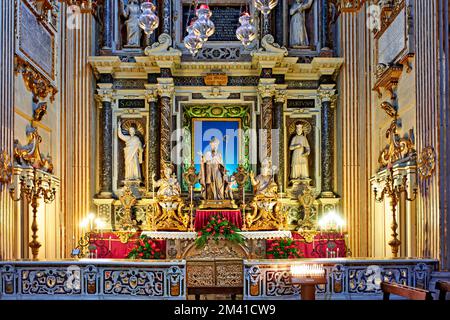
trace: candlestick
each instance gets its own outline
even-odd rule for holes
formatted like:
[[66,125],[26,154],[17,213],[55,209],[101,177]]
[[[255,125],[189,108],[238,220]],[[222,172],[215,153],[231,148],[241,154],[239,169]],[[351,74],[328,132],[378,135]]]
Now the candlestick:
[[193,203],[193,187],[191,184],[190,188],[191,202],[191,206]]
[[154,184],[155,184],[154,176],[155,176],[154,172],[152,172],[152,195],[154,200],[155,196],[155,188]]

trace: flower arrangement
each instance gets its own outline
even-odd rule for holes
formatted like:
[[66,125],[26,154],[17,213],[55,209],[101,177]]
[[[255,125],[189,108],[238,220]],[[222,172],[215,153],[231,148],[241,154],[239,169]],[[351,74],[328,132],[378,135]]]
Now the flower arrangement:
[[202,230],[198,232],[198,236],[195,242],[197,248],[202,248],[207,242],[210,237],[217,242],[221,239],[225,239],[229,241],[241,244],[244,243],[244,239],[242,235],[238,233],[240,229],[226,219],[221,215],[212,215],[209,219],[208,223]]
[[132,259],[164,259],[164,255],[161,250],[156,243],[145,235],[141,235],[135,244],[135,247],[128,253],[127,258]]
[[294,240],[288,238],[286,239],[282,239],[273,241],[267,249],[266,252],[268,259],[291,259],[300,258],[299,249],[296,245]]

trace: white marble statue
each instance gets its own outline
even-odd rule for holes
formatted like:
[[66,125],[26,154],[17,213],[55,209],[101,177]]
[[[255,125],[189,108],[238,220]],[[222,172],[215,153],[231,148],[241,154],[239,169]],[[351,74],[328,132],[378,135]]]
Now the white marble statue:
[[303,123],[297,121],[296,126],[296,136],[293,137],[290,146],[290,150],[294,152],[292,153],[291,172],[291,179],[295,180],[298,179],[305,179],[310,177],[309,172],[308,160],[310,153],[310,146],[308,141],[304,133]]
[[291,6],[290,13],[291,18],[290,25],[290,43],[291,47],[305,46],[309,46],[309,42],[306,25],[306,12],[312,5],[314,0],[296,0],[294,4]]
[[125,5],[123,0],[121,0],[122,10],[123,15],[126,19],[127,35],[127,42],[126,47],[140,47],[141,37],[142,31],[139,25],[139,20],[141,13],[140,5],[138,0],[129,0],[127,4]]
[[163,171],[163,177],[159,180],[155,182],[155,174],[152,178],[154,187],[159,189],[157,193],[158,196],[163,196],[167,197],[180,196],[181,190],[178,180],[176,176],[173,172],[174,168],[172,164],[168,163],[165,167]]
[[202,187],[202,195],[204,200],[223,200],[226,196],[225,191],[227,182],[225,176],[225,168],[221,153],[218,151],[219,141],[216,137],[213,137],[210,142],[211,151],[207,152],[203,155],[200,151],[199,154],[201,158],[200,179],[200,183]]
[[143,147],[142,143],[140,139],[136,134],[136,130],[133,126],[128,129],[129,135],[124,135],[122,132],[121,121],[119,121],[118,128],[118,134],[119,138],[125,142],[126,146],[124,147],[125,169],[125,181],[134,181],[142,179],[141,170],[141,165],[143,162]]

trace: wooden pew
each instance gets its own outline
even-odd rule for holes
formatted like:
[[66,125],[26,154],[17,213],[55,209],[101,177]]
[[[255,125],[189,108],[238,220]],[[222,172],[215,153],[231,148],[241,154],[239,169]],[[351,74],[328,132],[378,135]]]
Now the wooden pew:
[[383,292],[383,300],[389,300],[391,294],[399,296],[406,298],[410,300],[433,300],[432,296],[430,291],[407,286],[393,283],[383,282],[381,284],[381,288]]
[[445,301],[446,299],[446,295],[449,291],[450,293],[450,282],[438,281],[437,280],[436,286],[435,288],[440,291],[439,296],[439,300],[441,301]]

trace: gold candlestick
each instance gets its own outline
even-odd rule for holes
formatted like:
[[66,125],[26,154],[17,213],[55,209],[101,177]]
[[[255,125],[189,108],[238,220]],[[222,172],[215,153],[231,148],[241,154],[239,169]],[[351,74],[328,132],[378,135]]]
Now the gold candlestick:
[[[395,185],[394,173],[392,165],[388,165],[387,170],[387,174],[384,181],[384,186],[381,192],[380,197],[377,197],[378,190],[374,187],[374,194],[376,202],[382,202],[386,197],[390,198],[390,202],[392,213],[391,233],[392,239],[388,243],[391,247],[393,258],[398,256],[399,249],[401,242],[398,238],[398,234],[397,232],[398,226],[396,214],[398,204],[401,198],[401,194],[405,194],[406,201],[415,201],[417,194],[417,190],[415,187],[413,190],[413,195],[410,199],[407,189],[407,179],[406,175],[402,177],[401,184]],[[381,181],[377,180],[378,184]]]
[[33,168],[33,174],[31,180],[21,175],[19,185],[19,197],[15,199],[15,189],[13,186],[10,190],[10,195],[13,200],[17,202],[25,199],[32,207],[32,223],[31,227],[32,233],[32,241],[28,242],[32,252],[33,260],[37,260],[39,253],[39,249],[41,244],[38,240],[37,230],[38,232],[37,214],[39,202],[42,198],[46,204],[50,203],[55,200],[56,190],[51,184],[51,179],[49,178],[44,180],[42,176],[38,176],[37,168]]

